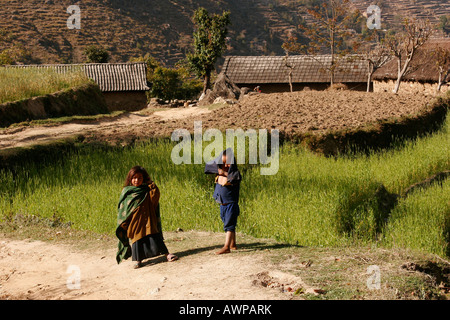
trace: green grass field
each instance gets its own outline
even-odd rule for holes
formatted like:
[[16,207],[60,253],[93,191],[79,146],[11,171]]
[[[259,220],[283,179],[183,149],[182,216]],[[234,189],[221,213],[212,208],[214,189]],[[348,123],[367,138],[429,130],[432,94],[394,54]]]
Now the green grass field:
[[[241,213],[238,222],[238,231],[257,237],[271,238],[288,243],[314,247],[327,247],[361,245],[410,248],[444,256],[449,256],[450,204],[449,182],[416,191],[406,198],[401,198],[388,217],[381,212],[376,197],[377,192],[382,184],[391,193],[400,194],[409,186],[437,172],[450,169],[450,121],[448,117],[442,129],[432,135],[401,143],[394,149],[369,155],[357,155],[328,158],[313,153],[290,142],[283,143],[279,155],[280,169],[273,177],[260,175],[259,165],[240,165],[243,176],[240,205]],[[122,148],[88,145],[81,145],[75,150],[39,162],[25,161],[11,168],[0,171],[0,219],[4,221],[19,216],[35,216],[71,222],[73,228],[113,234],[116,226],[116,208],[123,182],[129,169],[138,164],[145,167],[161,190],[161,212],[163,230],[172,231],[178,228],[215,231],[222,231],[218,207],[212,198],[213,177],[203,174],[204,164],[187,164],[175,165],[171,160],[171,152],[175,143],[168,140],[152,140],[135,146]]]

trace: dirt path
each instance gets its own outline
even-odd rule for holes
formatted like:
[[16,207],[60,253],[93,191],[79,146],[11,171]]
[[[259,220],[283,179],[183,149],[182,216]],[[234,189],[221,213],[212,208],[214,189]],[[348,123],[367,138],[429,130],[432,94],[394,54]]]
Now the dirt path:
[[36,126],[7,129],[0,133],[0,149],[4,149],[14,147],[24,147],[36,144],[40,144],[81,134],[94,135],[98,133],[104,135],[115,135],[129,132],[133,132],[133,128],[149,128],[157,126],[166,121],[184,119],[205,114],[210,112],[207,108],[193,107],[187,108],[180,108],[158,111],[146,116],[145,111],[129,113],[114,119],[107,119],[99,121],[86,123],[71,123],[54,126]]
[[[214,246],[187,248],[173,251],[169,248],[177,247],[169,238],[167,245],[170,250],[181,258],[176,262],[166,262],[164,256],[147,260],[145,266],[135,270],[131,259],[125,261],[118,266],[115,261],[116,247],[102,247],[97,244],[95,249],[77,249],[73,245],[27,240],[14,240],[0,237],[0,299],[37,299],[42,300],[67,299],[134,299],[169,300],[173,299],[190,300],[235,300],[240,299],[273,300],[299,298],[293,294],[293,290],[298,287],[307,288],[300,278],[272,269],[261,253],[255,253],[250,244],[235,252],[224,255],[214,255],[218,243]],[[188,236],[196,239],[223,240],[222,236],[204,232],[189,232]],[[79,289],[75,286],[79,277]]]

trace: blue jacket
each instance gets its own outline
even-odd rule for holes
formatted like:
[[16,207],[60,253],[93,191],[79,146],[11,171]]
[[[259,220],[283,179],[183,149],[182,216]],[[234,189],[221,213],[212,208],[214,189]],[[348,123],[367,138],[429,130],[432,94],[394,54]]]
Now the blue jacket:
[[[213,198],[219,203],[226,204],[224,203],[239,202],[239,195],[240,183],[242,178],[239,171],[231,148],[228,148],[226,151],[229,156],[234,160],[229,169],[227,178],[228,182],[225,186],[223,186],[217,183],[217,177],[213,196]],[[220,155],[210,162],[206,163],[205,168],[205,174],[218,174],[218,167],[222,162],[222,152]]]
[[218,183],[216,183],[213,195],[213,197],[218,203],[225,204],[233,202],[237,202],[239,201],[239,197],[240,181],[231,184],[223,186]]

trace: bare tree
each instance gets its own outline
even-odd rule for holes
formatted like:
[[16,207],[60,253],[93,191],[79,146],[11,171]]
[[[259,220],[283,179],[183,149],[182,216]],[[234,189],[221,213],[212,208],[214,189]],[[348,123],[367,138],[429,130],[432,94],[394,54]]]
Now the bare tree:
[[438,81],[437,92],[440,92],[442,85],[445,84],[449,83],[450,78],[449,80],[448,78],[450,74],[450,51],[449,49],[445,49],[441,47],[438,47],[433,50],[431,56],[435,63],[438,69],[439,76]]
[[372,77],[376,70],[377,70],[386,64],[392,57],[389,49],[384,42],[380,39],[380,35],[377,30],[372,30],[367,37],[361,38],[354,45],[354,49],[359,55],[360,59],[364,59],[367,64],[367,92],[371,91],[370,90],[370,85],[372,81]]
[[397,93],[399,89],[402,79],[409,73],[413,71],[411,62],[417,51],[429,38],[433,32],[433,28],[429,20],[416,20],[404,19],[402,24],[403,30],[393,35],[386,36],[385,44],[389,49],[392,55],[394,55],[397,61],[397,78],[393,92]]
[[288,69],[289,70],[288,75],[288,79],[290,87],[290,92],[293,92],[292,76],[293,70],[295,67],[295,65],[293,65],[288,62],[289,57],[289,53],[290,52],[286,51],[286,54],[284,58],[285,64],[285,65]]
[[330,52],[331,60],[331,64],[323,64],[323,61],[317,59],[313,56],[310,57],[322,64],[323,68],[329,72],[330,76],[330,84],[333,85],[335,72],[338,67],[338,56],[348,53],[343,47],[345,38],[350,38],[349,25],[358,14],[357,10],[350,11],[351,4],[350,0],[329,0],[322,3],[321,6],[316,6],[312,9],[307,8],[306,11],[315,21],[315,23],[307,26],[299,25],[299,28],[303,30],[305,36],[311,40],[307,45],[303,45],[297,42],[297,38],[291,36],[281,47],[288,52],[292,52],[304,54],[314,55],[324,49]]

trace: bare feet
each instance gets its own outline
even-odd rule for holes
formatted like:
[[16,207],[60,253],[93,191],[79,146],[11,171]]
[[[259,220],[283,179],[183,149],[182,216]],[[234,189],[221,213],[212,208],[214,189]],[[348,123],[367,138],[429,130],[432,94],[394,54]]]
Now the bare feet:
[[170,262],[178,260],[178,257],[176,255],[172,254],[167,254],[166,257],[168,262]]
[[217,255],[222,254],[230,253],[230,249],[227,247],[223,247],[218,251],[216,253]]

